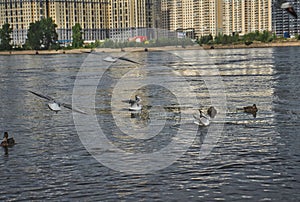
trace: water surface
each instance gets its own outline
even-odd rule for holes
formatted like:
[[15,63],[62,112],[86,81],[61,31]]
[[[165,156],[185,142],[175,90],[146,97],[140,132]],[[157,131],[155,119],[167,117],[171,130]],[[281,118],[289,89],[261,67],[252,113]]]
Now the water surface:
[[[0,56],[0,93],[1,97],[0,112],[0,132],[8,131],[16,140],[18,144],[8,149],[8,155],[4,150],[0,154],[0,172],[3,182],[0,186],[0,200],[78,200],[111,201],[121,200],[132,201],[142,200],[153,201],[214,201],[218,200],[239,201],[300,201],[300,175],[299,136],[300,92],[298,47],[277,48],[222,50],[210,50],[200,57],[193,51],[131,53],[126,55],[148,65],[138,66],[125,62],[118,62],[107,68],[108,64],[86,54],[78,55],[64,55]],[[102,165],[86,150],[79,137],[74,124],[72,112],[66,109],[56,114],[47,108],[45,101],[27,92],[31,90],[49,95],[67,103],[71,103],[74,84],[78,72],[88,60],[91,73],[105,72],[97,88],[95,102],[95,109],[84,109],[94,113],[107,138],[116,146],[125,151],[140,153],[148,153],[159,151],[168,145],[179,132],[189,135],[193,127],[193,114],[197,114],[197,108],[201,107],[204,111],[212,104],[211,95],[213,86],[207,86],[205,80],[222,78],[226,96],[226,119],[214,124],[223,124],[224,129],[209,155],[205,159],[201,158],[201,146],[208,134],[208,128],[200,128],[195,135],[195,139],[182,157],[166,168],[145,174],[132,174],[119,172]],[[136,68],[133,75],[127,76],[134,82],[124,84],[123,96],[133,97],[135,93],[141,95],[145,109],[142,114],[132,114],[128,112],[126,103],[110,104],[115,101],[114,90],[124,75]],[[130,127],[140,129],[153,122],[163,129],[158,134],[148,139],[137,139],[123,132],[115,121],[113,112]],[[173,80],[175,88],[171,90],[163,87],[157,80],[161,75],[180,75],[190,86],[191,94],[175,92],[183,84],[181,80]],[[256,117],[242,112],[239,108],[257,103],[259,110]],[[153,81],[153,85],[146,85],[142,88],[134,89],[135,81]],[[197,97],[197,105],[192,98],[194,92]],[[189,112],[191,116],[182,116],[183,112]],[[221,76],[215,73],[215,67]],[[96,79],[91,77],[78,79]],[[184,122],[184,128],[179,127]],[[87,93],[83,91],[82,97]]]

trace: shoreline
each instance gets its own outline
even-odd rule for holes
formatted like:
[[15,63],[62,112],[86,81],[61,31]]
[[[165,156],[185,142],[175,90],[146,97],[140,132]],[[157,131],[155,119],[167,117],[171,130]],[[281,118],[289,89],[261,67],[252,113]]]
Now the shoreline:
[[300,46],[300,41],[291,41],[287,42],[281,42],[265,43],[261,43],[255,42],[251,45],[239,44],[221,45],[223,44],[209,45],[201,45],[203,46],[198,45],[182,47],[180,46],[175,46],[153,47],[131,47],[120,49],[122,48],[104,48],[86,49],[82,49],[60,50],[24,50],[16,51],[18,50],[12,51],[0,51],[0,55],[43,55],[66,54],[85,54],[93,52],[101,52],[105,53],[122,52],[143,52],[147,51],[151,52],[156,51],[161,51],[184,50],[198,50],[221,49],[237,49],[258,48],[262,48],[285,47],[295,47]]

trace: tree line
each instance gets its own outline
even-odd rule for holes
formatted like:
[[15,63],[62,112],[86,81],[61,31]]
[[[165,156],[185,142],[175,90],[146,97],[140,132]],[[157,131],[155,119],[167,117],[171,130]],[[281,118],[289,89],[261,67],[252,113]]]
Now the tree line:
[[[58,49],[60,46],[58,42],[58,35],[56,31],[57,26],[51,18],[44,18],[40,20],[33,23],[30,23],[27,35],[27,38],[23,47],[23,49],[32,50],[43,50]],[[14,48],[11,44],[11,39],[12,41],[11,35],[13,31],[9,23],[5,23],[0,30],[0,50],[6,50],[8,51]],[[82,29],[79,23],[76,23],[72,28],[73,40],[72,45],[74,48],[83,47]]]
[[[273,33],[268,31],[258,32],[260,31],[256,31],[243,35],[244,36],[239,36],[239,34],[228,35],[224,34],[219,34],[214,38],[213,39],[212,35],[205,36],[201,36],[197,41],[197,43],[201,45],[204,44],[210,45],[219,44],[225,45],[232,44],[240,44],[245,43],[243,44],[249,45],[253,43],[255,41],[257,41],[265,43],[269,43],[276,40],[278,37]],[[294,37],[298,40],[300,40],[300,36],[299,35]]]

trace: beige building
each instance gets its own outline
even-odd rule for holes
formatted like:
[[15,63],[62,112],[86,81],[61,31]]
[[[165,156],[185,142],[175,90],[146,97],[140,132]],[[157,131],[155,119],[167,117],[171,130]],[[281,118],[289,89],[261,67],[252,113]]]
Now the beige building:
[[166,1],[162,1],[162,13],[161,13],[163,21],[162,26],[161,28],[170,30],[171,31],[179,31],[177,32],[182,33],[189,32],[192,36],[193,34],[194,22],[194,5],[193,0],[164,0]]
[[[219,33],[230,35],[234,33],[244,34],[255,31],[272,30],[271,9],[271,0],[34,0],[0,0],[0,27],[5,23],[9,23],[13,29],[13,43],[16,45],[23,44],[26,39],[27,33],[30,23],[39,20],[44,17],[51,17],[58,26],[57,30],[60,40],[72,40],[72,27],[75,23],[79,23],[83,29],[83,34],[84,40],[89,41],[99,40],[107,38],[122,41],[135,36],[146,36],[149,38],[156,38],[162,34],[165,36],[172,32],[179,32],[190,37],[198,37],[211,34],[215,36]],[[159,28],[159,32],[154,28]]]
[[109,5],[109,25],[110,33],[109,38],[120,41],[126,40],[132,37],[142,35],[146,35],[146,29],[149,24],[146,17],[147,13],[146,0],[112,0]]
[[272,9],[271,0],[224,0],[223,11],[224,15],[223,20],[223,34],[230,35],[234,33],[238,33],[242,35],[252,32],[259,31],[261,32],[265,30],[270,32],[272,29]]
[[57,25],[57,32],[60,40],[64,42],[72,40],[72,26],[79,22],[83,30],[83,37],[85,41],[91,41],[109,38],[116,40],[128,40],[128,38],[140,35],[154,35],[152,30],[147,30],[147,28],[153,28],[157,22],[155,17],[159,6],[159,0],[62,0],[39,0],[35,1],[27,0],[7,0],[9,1],[0,0],[0,23],[1,27],[5,23],[9,23],[13,29],[13,44],[18,45],[24,44],[27,35],[27,31],[31,22],[37,21],[44,17],[51,17]]
[[16,44],[22,44],[26,41],[27,32],[30,23],[39,20],[44,13],[43,13],[45,6],[45,5],[39,2],[26,0],[22,1],[15,0],[7,1],[1,0],[0,3],[0,26],[4,25],[2,24],[9,23],[13,29],[13,35],[12,33],[13,43]]
[[179,29],[190,31],[190,28],[193,28],[195,32],[195,37],[198,37],[211,34],[215,36],[221,33],[229,35],[236,33],[244,34],[255,31],[261,31],[266,30],[271,31],[272,27],[271,4],[271,0],[193,0],[162,0],[162,10],[161,14],[162,18],[162,28],[166,28],[172,31],[175,31]]

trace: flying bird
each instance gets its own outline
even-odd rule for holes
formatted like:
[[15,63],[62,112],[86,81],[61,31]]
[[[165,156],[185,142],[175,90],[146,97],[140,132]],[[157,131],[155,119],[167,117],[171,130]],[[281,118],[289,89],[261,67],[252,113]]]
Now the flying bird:
[[140,64],[140,63],[130,59],[123,57],[116,57],[108,56],[102,59],[107,62],[118,62],[116,61],[121,60],[129,62],[136,64]]
[[40,94],[29,90],[29,92],[41,98],[45,99],[49,101],[49,103],[47,104],[50,110],[55,111],[57,114],[57,112],[62,110],[61,106],[66,108],[74,111],[79,113],[86,114],[87,114],[87,113],[81,110],[72,108],[71,104],[61,103],[56,101],[56,100],[49,96]]
[[294,9],[291,3],[283,0],[280,0],[279,2],[281,10],[282,9],[284,9],[291,15],[295,18],[297,19],[297,14]]

